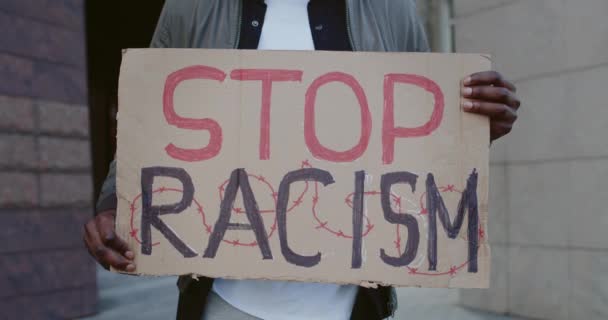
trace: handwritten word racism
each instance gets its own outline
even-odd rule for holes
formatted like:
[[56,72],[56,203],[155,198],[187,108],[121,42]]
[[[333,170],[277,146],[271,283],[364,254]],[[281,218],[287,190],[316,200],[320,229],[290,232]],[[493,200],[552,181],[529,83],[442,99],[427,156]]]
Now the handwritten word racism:
[[[152,255],[152,228],[157,229],[169,242],[178,251],[187,259],[199,255],[185,244],[174,231],[160,219],[161,215],[182,213],[193,204],[195,187],[189,174],[183,168],[157,167],[142,168],[141,177],[142,196],[141,243],[141,252],[145,255]],[[273,259],[264,223],[249,181],[249,176],[244,169],[235,169],[231,175],[219,208],[220,213],[209,239],[208,245],[203,254],[203,258],[214,259],[227,230],[251,230],[255,237],[263,259]],[[458,205],[455,219],[452,221],[432,173],[428,174],[426,181],[426,204],[429,217],[427,255],[430,271],[435,271],[437,267],[437,218],[450,239],[455,239],[462,228],[465,215],[468,212],[468,272],[477,272],[478,230],[477,172],[474,170],[470,175]],[[408,184],[414,193],[419,177],[411,172],[390,172],[382,175],[380,185],[381,205],[385,220],[389,223],[405,226],[408,231],[408,238],[403,253],[397,257],[388,255],[384,249],[380,250],[379,256],[386,265],[398,267],[409,265],[417,255],[420,238],[420,232],[418,222],[411,214],[395,212],[391,205],[391,188],[397,184]],[[321,261],[321,253],[311,256],[303,256],[293,251],[288,244],[287,213],[290,196],[290,188],[294,183],[306,181],[318,182],[325,186],[335,183],[334,179],[330,172],[314,168],[306,168],[287,173],[280,182],[276,211],[281,252],[285,260],[292,264],[303,267],[313,267]],[[352,214],[352,268],[357,269],[362,267],[362,246],[364,213],[363,206],[365,171],[355,172]],[[153,184],[156,177],[167,177],[177,179],[182,185],[182,199],[174,204],[153,205]],[[231,223],[232,210],[239,189],[242,195],[248,224]]]
[[[313,156],[318,159],[334,162],[351,162],[360,158],[365,152],[369,144],[372,131],[372,116],[364,90],[356,78],[349,74],[341,72],[330,72],[316,78],[310,85],[305,93],[304,134],[306,145]],[[382,128],[382,160],[385,165],[394,162],[395,139],[428,136],[440,126],[444,111],[444,96],[439,86],[432,80],[422,76],[410,74],[386,74],[384,78],[384,102]],[[346,151],[336,151],[322,145],[317,137],[315,122],[315,105],[317,94],[320,88],[332,82],[342,83],[352,89],[357,99],[360,110],[360,139],[356,145]],[[213,119],[195,119],[182,117],[177,114],[174,107],[174,93],[179,84],[187,80],[202,79],[224,82],[228,76],[225,72],[216,68],[199,65],[181,69],[169,75],[165,84],[163,99],[163,111],[167,122],[171,125],[184,129],[208,131],[210,138],[207,146],[199,149],[186,149],[170,144],[165,149],[168,155],[177,160],[192,162],[202,161],[213,158],[221,152],[223,137],[221,125]],[[261,81],[262,95],[260,125],[259,158],[264,161],[270,159],[270,120],[272,87],[275,82],[302,81],[303,72],[299,70],[255,69],[235,69],[230,74],[230,79],[238,81]],[[416,86],[430,92],[434,98],[434,108],[429,120],[421,126],[412,128],[399,127],[395,125],[394,106],[394,91],[396,84],[404,84]]]

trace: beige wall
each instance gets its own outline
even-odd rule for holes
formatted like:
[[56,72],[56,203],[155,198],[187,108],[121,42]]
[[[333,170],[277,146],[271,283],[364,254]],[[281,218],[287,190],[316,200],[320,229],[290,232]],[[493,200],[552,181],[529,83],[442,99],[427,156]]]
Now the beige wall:
[[493,244],[493,276],[492,289],[485,291],[462,291],[460,303],[471,307],[541,319],[608,319],[608,101],[605,96],[608,88],[608,0],[454,0],[456,48],[458,52],[488,52],[494,55],[497,69],[516,81],[523,104],[519,121],[513,133],[493,146],[490,226],[489,235]]

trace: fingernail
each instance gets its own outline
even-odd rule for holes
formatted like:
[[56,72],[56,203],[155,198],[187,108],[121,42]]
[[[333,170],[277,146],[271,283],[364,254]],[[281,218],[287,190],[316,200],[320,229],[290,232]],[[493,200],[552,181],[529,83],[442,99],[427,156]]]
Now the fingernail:
[[135,270],[135,266],[134,264],[130,264],[126,267],[126,271],[127,271],[131,272]]
[[462,88],[461,93],[463,94],[461,95],[467,96],[471,96],[473,92],[473,89],[471,88]]
[[463,109],[466,110],[471,110],[473,107],[473,103],[470,101],[463,101],[462,104]]
[[468,76],[470,77],[466,77],[463,82],[465,86],[466,85],[470,85],[472,82],[472,77]]
[[125,253],[125,257],[129,259],[134,259],[134,253],[132,251],[128,251],[126,252]]

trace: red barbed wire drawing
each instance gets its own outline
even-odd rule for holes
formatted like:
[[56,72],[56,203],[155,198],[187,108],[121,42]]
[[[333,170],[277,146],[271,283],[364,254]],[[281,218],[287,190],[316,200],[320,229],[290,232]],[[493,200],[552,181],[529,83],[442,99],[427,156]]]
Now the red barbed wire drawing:
[[[441,193],[449,192],[453,193],[454,192],[462,194],[464,192],[461,190],[456,188],[455,185],[445,185],[447,186],[442,186],[438,188]],[[424,200],[426,197],[426,192],[424,192],[421,196],[419,200],[420,205],[421,209],[421,214],[425,215],[428,214],[428,211],[426,207],[425,208]],[[479,234],[478,232],[479,236],[480,239],[484,239],[486,234],[482,224],[480,223],[479,228],[478,226]]]
[[[319,203],[320,198],[319,193],[319,187],[318,182],[314,182],[314,194],[312,198],[312,209],[311,209],[313,217],[317,225],[315,229],[319,230],[323,230],[328,232],[334,235],[339,238],[352,239],[354,235],[346,233],[341,229],[332,228],[329,224],[328,220],[323,221],[319,216],[319,211],[317,207]],[[364,216],[366,222],[366,226],[364,226],[363,237],[365,237],[373,230],[374,226],[367,215]],[[352,209],[352,197],[355,195],[352,193],[347,195],[344,201]],[[313,168],[307,160],[303,162],[303,167]],[[377,193],[375,192],[365,192],[365,196],[370,195]]]
[[451,266],[449,270],[450,271],[441,272],[437,273],[423,272],[418,271],[418,268],[408,267],[406,267],[410,275],[423,276],[444,276],[448,275],[454,277],[457,275],[460,270],[464,268],[468,265],[469,261],[467,261],[462,264],[457,266]]
[[[129,204],[130,214],[130,230],[129,234],[137,243],[142,244],[142,242],[139,236],[139,229],[135,228],[134,222],[136,210],[140,209],[135,205],[141,199],[142,195],[140,192]],[[153,194],[162,193],[169,191],[183,193],[182,189],[161,187],[152,191]],[[193,200],[201,209],[202,211],[202,206],[195,200]],[[160,242],[156,242],[151,245],[156,246],[160,244]]]
[[[278,195],[273,186],[268,182],[264,176],[252,174],[248,174],[249,178],[252,178],[262,183],[267,186],[270,191],[274,201],[275,208],[271,209],[262,209],[259,211],[261,214],[276,213],[276,204],[278,200]],[[290,212],[297,207],[303,203],[303,199],[309,188],[309,183],[305,181],[305,185],[304,189],[296,199],[292,201],[292,205],[287,209],[287,212]],[[221,202],[223,199],[223,195],[226,185],[230,182],[227,179],[219,188],[219,197]],[[240,207],[233,207],[233,212],[237,214],[244,214],[246,213],[244,209]]]
[[[253,174],[248,174],[249,177],[261,183],[267,187],[273,200],[274,205],[274,209],[269,209],[259,210],[262,214],[276,213],[276,204],[278,200],[278,195],[271,183],[267,181],[264,176]],[[130,236],[141,245],[141,240],[138,235],[140,230],[135,228],[134,223],[135,214],[138,209],[136,203],[142,198],[140,193],[130,203]],[[202,205],[198,200],[194,198],[193,202],[196,207],[197,212],[201,215],[203,225],[206,233],[211,234],[214,228],[208,223],[206,215]],[[305,181],[304,189],[295,200],[292,201],[292,205],[287,210],[288,213],[293,211],[297,207],[303,204],[303,199],[309,188],[309,183]],[[222,241],[233,246],[248,247],[254,247],[258,246],[257,241],[243,242],[239,239],[223,239]],[[153,190],[153,194],[167,192],[165,191],[184,192],[181,189],[161,187],[157,189]],[[272,237],[276,231],[277,227],[277,219],[275,215],[273,222],[268,233],[268,240]],[[230,182],[227,180],[218,187],[220,203],[223,199],[223,195],[226,185]],[[239,207],[233,207],[233,212],[237,214],[246,214],[245,210]],[[301,168],[309,165],[308,161],[302,161]],[[158,241],[152,245],[155,246],[160,243]]]
[[[419,207],[412,201],[404,197],[391,193],[392,204],[397,213],[407,213],[417,216],[426,224],[428,211],[425,205],[426,191],[419,197]],[[318,182],[314,182],[314,193],[312,197],[312,214],[317,225],[315,229],[325,231],[339,238],[352,239],[353,236],[338,228],[331,227],[329,221],[321,219],[318,207],[320,198]],[[261,183],[269,190],[275,207],[260,210],[260,214],[275,214],[273,222],[268,233],[268,240],[272,237],[276,231],[277,227],[276,208],[278,196],[273,186],[262,175],[248,174],[250,178]],[[449,276],[454,277],[469,264],[469,260],[461,264],[451,266],[449,270],[438,272],[421,272],[419,267],[405,266],[409,275],[422,276]],[[135,226],[135,215],[139,209],[136,204],[141,200],[141,193],[130,202],[130,235],[138,244],[143,243],[139,237],[139,230]],[[198,214],[200,214],[205,231],[210,235],[214,229],[208,221],[202,204],[194,197],[193,202]],[[304,188],[286,211],[291,212],[304,203],[304,199],[310,188],[310,182],[305,182]],[[257,241],[243,242],[238,239],[224,239],[223,242],[236,247],[258,247]],[[401,231],[402,225],[396,225],[396,234],[395,247],[399,255],[403,254]],[[375,226],[367,215],[365,215],[366,224],[363,231],[363,237],[367,236],[374,230]],[[442,193],[464,192],[453,185],[448,185],[437,188]],[[183,193],[182,189],[161,187],[153,190],[153,194],[172,192]],[[352,209],[354,193],[350,193],[344,199],[344,203]],[[218,187],[220,201],[223,199],[225,188],[229,181],[227,180]],[[364,192],[365,197],[379,196],[381,192],[373,190]],[[246,214],[245,209],[238,207],[233,207],[233,214]],[[485,232],[480,221],[479,232],[480,239],[485,238]],[[301,164],[301,168],[313,168],[309,161],[305,160]],[[403,211],[404,199],[413,208]],[[421,265],[420,261],[424,260],[425,256],[423,255],[417,258],[418,263],[413,265]],[[157,246],[161,242],[154,242],[152,246]]]
[[[342,229],[334,229],[330,227],[328,221],[324,221],[319,217],[319,213],[315,206],[318,204],[319,199],[318,190],[318,183],[315,183],[315,194],[313,198],[313,206],[312,210],[313,216],[318,225],[315,229],[322,229],[338,237],[349,239],[353,239],[352,235],[344,233]],[[363,237],[367,236],[374,228],[375,226],[367,215],[365,215],[366,225],[364,226]],[[354,197],[354,193],[349,193],[351,194],[347,195],[344,201],[347,206],[352,209],[353,207],[353,203],[352,198]],[[392,192],[391,197],[395,205],[400,205],[403,200],[403,198],[393,193]],[[381,191],[377,191],[368,191],[364,192],[365,197],[375,196],[379,196]]]
[[[316,181],[314,184],[314,195],[312,201],[312,214],[315,220],[318,224],[314,229],[320,230],[324,230],[340,238],[352,239],[354,235],[350,234],[346,234],[342,229],[335,229],[329,226],[329,221],[324,221],[319,217],[319,213],[317,207],[320,199],[319,195],[318,184]],[[365,237],[373,230],[374,226],[367,215],[364,216],[366,222],[366,226],[364,226],[363,237]],[[349,204],[349,197],[352,197],[352,195],[345,197],[345,202],[352,208],[352,199]],[[368,195],[368,191],[364,194]]]
[[[139,208],[135,205],[136,201],[141,200],[141,193],[131,202],[130,209],[131,213],[130,220],[130,235],[137,243],[142,244],[141,240],[139,237],[139,229],[135,228],[134,223],[135,214]],[[197,199],[193,198],[193,203],[196,208],[196,212],[200,214],[205,231],[209,234],[212,232],[212,227],[207,221],[206,215],[202,205]],[[223,242],[235,246],[243,246],[250,247],[257,246],[257,241],[249,242],[241,242],[237,239],[233,240],[224,239]],[[183,193],[183,189],[161,187],[152,191],[153,194],[159,193],[170,192],[174,192]],[[271,228],[271,232],[268,237],[270,237],[276,228],[276,218],[275,223]],[[156,242],[151,245],[156,246],[161,242]]]
[[[460,264],[451,266],[448,271],[436,272],[425,272],[419,271],[419,267],[413,267],[407,266],[405,267],[410,275],[423,276],[449,276],[454,277],[463,269],[469,264],[469,260]],[[420,197],[419,201],[420,207],[420,211],[418,215],[423,218],[428,215],[428,211],[425,206],[424,201],[426,198],[426,191]],[[456,192],[461,194],[464,192],[456,188],[455,185],[448,185],[437,187],[441,194],[447,192],[452,193]],[[396,232],[397,240],[395,241],[395,245],[400,256],[403,253],[401,245],[400,226],[401,225],[397,225]],[[479,228],[479,234],[480,238],[485,238],[485,232],[482,227],[481,222]],[[421,260],[427,258],[423,255],[417,260]]]
[[[264,209],[260,210],[260,214],[266,214],[273,213],[275,214],[273,223],[268,234],[268,240],[272,237],[276,231],[277,227],[276,207],[278,200],[278,195],[273,186],[263,176],[254,174],[248,174],[249,178],[253,178],[254,181],[258,181],[265,185],[268,188],[273,199],[274,208],[270,209]],[[296,199],[292,201],[292,205],[287,209],[287,213],[292,212],[297,207],[303,204],[303,199],[309,188],[309,183],[305,181],[305,185],[303,190]],[[246,242],[244,243],[237,239],[234,240],[224,239],[223,242],[236,246],[254,247],[258,246],[257,241]],[[218,187],[220,202],[223,200],[225,188],[229,181],[227,180]],[[232,209],[235,214],[246,214],[246,211],[240,207],[233,207]],[[207,224],[206,219],[204,219],[205,230],[210,234],[212,230],[211,226]],[[301,168],[305,167],[303,161]]]

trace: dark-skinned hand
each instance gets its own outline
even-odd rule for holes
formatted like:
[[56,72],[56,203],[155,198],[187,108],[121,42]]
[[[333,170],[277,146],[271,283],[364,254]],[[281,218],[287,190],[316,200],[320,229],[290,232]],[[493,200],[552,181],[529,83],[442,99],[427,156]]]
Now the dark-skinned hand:
[[495,71],[487,71],[474,74],[463,80],[462,94],[463,100],[462,106],[465,111],[490,117],[490,132],[491,142],[511,132],[514,124],[517,119],[517,112],[520,107],[521,103],[516,94],[516,88],[513,83],[507,80],[499,73]]
[[131,272],[135,270],[135,265],[133,261],[134,254],[129,248],[126,242],[115,234],[115,224],[116,210],[111,210],[100,213],[90,220],[84,226],[84,233],[83,238],[87,249],[92,257],[106,269],[113,268],[118,270]]

